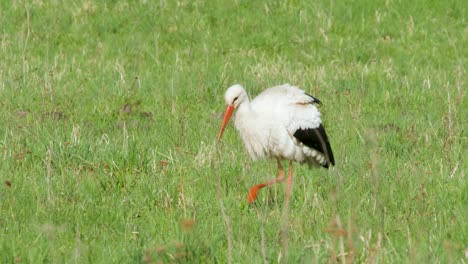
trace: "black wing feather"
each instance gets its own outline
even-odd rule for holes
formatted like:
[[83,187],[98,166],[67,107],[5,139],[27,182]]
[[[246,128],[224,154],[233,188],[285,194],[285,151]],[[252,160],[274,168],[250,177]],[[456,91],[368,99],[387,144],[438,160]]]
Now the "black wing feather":
[[321,123],[320,126],[316,128],[312,128],[300,129],[296,130],[293,136],[305,145],[318,151],[324,154],[326,160],[326,164],[322,167],[328,168],[330,164],[335,165],[334,157],[332,151],[331,146],[324,128]]
[[313,96],[307,93],[305,93],[305,94],[313,99],[313,103],[316,103],[320,105],[322,104],[320,100],[319,100]]

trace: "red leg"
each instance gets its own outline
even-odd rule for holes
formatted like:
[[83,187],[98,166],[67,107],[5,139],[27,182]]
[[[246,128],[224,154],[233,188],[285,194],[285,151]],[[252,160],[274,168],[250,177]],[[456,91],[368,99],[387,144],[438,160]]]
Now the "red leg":
[[279,175],[277,178],[271,181],[259,184],[252,187],[249,192],[248,195],[247,199],[248,203],[250,203],[254,202],[257,196],[258,191],[262,188],[280,182],[284,180],[284,170],[281,163],[279,159],[277,159],[277,160]]
[[288,205],[289,205],[289,201],[292,191],[293,180],[293,176],[292,159],[289,164],[289,170],[287,182],[286,196],[285,199]]

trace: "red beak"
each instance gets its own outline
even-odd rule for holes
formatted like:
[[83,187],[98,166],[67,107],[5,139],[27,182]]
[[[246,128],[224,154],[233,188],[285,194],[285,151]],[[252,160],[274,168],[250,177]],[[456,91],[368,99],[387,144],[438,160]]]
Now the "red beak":
[[220,140],[224,131],[225,128],[234,110],[234,106],[232,105],[228,105],[226,108],[226,109],[223,120],[220,132],[219,133],[217,140]]

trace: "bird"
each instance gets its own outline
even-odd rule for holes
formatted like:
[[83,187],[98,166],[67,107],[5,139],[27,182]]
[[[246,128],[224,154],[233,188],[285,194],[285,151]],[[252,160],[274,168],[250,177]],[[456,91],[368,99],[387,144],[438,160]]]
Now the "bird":
[[288,83],[285,83],[265,90],[251,101],[244,87],[239,84],[233,85],[227,89],[224,95],[226,107],[221,127],[217,138],[219,142],[234,111],[235,126],[238,131],[247,151],[254,160],[265,158],[276,159],[278,168],[278,176],[273,180],[256,185],[251,188],[247,196],[247,203],[253,203],[256,199],[260,189],[283,181],[285,177],[282,161],[289,160],[289,166],[285,199],[288,203],[292,192],[293,176],[293,163],[306,164],[310,167],[321,167],[328,168],[335,163],[331,145],[321,119],[321,114],[316,105],[323,104],[318,99],[299,88]]

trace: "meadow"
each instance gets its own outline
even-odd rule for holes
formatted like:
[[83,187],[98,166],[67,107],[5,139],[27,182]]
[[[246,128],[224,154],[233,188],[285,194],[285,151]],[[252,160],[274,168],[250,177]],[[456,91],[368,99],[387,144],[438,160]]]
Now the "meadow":
[[[0,2],[0,263],[7,263],[447,263],[468,263],[468,182],[465,175],[467,147],[466,125],[468,120],[467,87],[468,30],[466,1],[394,1],[202,1],[65,1],[41,0],[27,1],[16,0]],[[232,123],[227,128],[221,142],[216,141],[225,105],[222,94],[231,84],[241,83],[253,97],[267,87],[289,82],[322,100],[320,110],[335,155],[336,165],[328,170],[295,166],[295,181],[288,217],[287,251],[284,247],[280,230],[285,188],[281,184],[261,191],[257,204],[247,205],[247,190],[253,185],[276,176],[276,161],[251,161]]]

